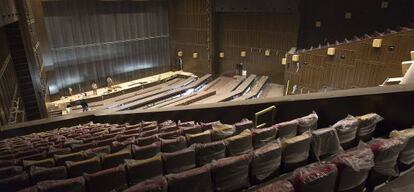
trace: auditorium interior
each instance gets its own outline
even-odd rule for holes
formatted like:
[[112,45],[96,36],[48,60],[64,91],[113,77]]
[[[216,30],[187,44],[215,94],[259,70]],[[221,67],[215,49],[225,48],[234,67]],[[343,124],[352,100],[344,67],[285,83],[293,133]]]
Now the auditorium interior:
[[235,192],[414,192],[414,46],[414,0],[138,0],[0,0],[0,192]]

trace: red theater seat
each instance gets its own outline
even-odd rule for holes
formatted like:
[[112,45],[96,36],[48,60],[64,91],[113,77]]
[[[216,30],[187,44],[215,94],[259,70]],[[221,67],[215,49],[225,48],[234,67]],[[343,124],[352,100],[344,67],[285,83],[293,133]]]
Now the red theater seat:
[[56,164],[56,165],[60,166],[65,165],[65,161],[79,161],[84,160],[85,156],[85,154],[82,150],[81,152],[71,153],[70,154],[58,155],[55,154],[54,157]]
[[161,142],[155,142],[155,143],[145,146],[139,146],[133,145],[132,147],[132,151],[134,159],[138,160],[142,160],[147,159],[153,157],[159,153],[161,152]]
[[272,127],[276,127],[278,130],[278,136],[276,136],[282,139],[285,138],[289,138],[294,137],[297,135],[298,129],[298,120],[291,120],[293,121],[284,122],[276,124]]
[[218,142],[214,142],[203,144],[197,144],[193,145],[196,153],[196,158],[197,164],[198,166],[202,166],[211,162],[214,160],[216,160],[227,157],[226,156],[226,147],[224,142],[222,141],[216,141]]
[[158,176],[162,176],[163,174],[163,164],[162,159],[160,155],[158,155],[151,158],[143,160],[125,160],[128,177],[128,182],[129,186],[131,186],[146,180],[151,179]]
[[32,166],[30,169],[30,175],[32,183],[37,183],[41,181],[50,180],[59,180],[68,178],[67,170],[65,166],[61,166],[48,168]]
[[278,181],[265,186],[255,191],[257,192],[295,192],[295,190],[293,186],[290,181],[285,180],[281,180],[283,181]]
[[0,179],[0,191],[9,192],[17,191],[25,188],[29,187],[30,183],[29,177],[27,173],[23,172],[22,173],[2,179]]
[[92,174],[84,174],[84,177],[86,181],[86,187],[88,191],[93,192],[91,191],[102,192],[121,191],[127,188],[127,181],[125,168],[122,164],[121,166],[103,170]]
[[173,152],[181,150],[186,148],[187,146],[186,138],[183,136],[181,136],[175,139],[160,139],[161,141],[161,148],[162,152]]
[[162,176],[156,178],[144,181],[133,186],[124,191],[125,192],[167,192],[168,186],[167,180]]
[[195,134],[187,134],[186,137],[188,145],[189,146],[196,143],[207,143],[211,142],[211,134],[209,130],[203,132]]
[[168,183],[168,191],[171,192],[195,192],[193,191],[202,192],[212,192],[213,190],[213,186],[211,178],[210,167],[210,165],[205,165],[205,166],[193,169],[179,173],[175,174],[170,174],[166,176]]
[[247,129],[252,129],[253,127],[253,122],[250,120],[246,119],[242,119],[241,121],[235,124],[234,125],[236,131],[235,134],[240,134],[242,132]]
[[0,168],[0,179],[2,179],[13,176],[23,173],[24,171],[22,166],[8,166],[10,167],[6,167]]
[[149,145],[158,141],[160,140],[158,139],[157,135],[153,135],[153,136],[144,137],[140,137],[136,140],[136,144],[139,146],[144,146]]
[[337,177],[337,169],[334,164],[326,163],[314,163],[303,167],[299,168],[294,171],[292,177],[292,182],[296,191],[303,192],[311,192],[315,191],[322,192],[333,192],[335,189],[335,185]]
[[312,112],[312,113],[308,115],[297,119],[298,121],[298,134],[301,134],[305,132],[310,130],[314,130],[317,129],[318,115],[317,116],[316,112]]
[[277,135],[277,131],[278,131],[276,127],[267,127],[269,128],[252,129],[253,143],[253,147],[256,149],[261,147],[271,142],[275,139]]
[[102,168],[105,169],[112,168],[124,163],[125,158],[126,159],[130,159],[132,158],[131,151],[128,149],[126,149],[115,153],[107,154],[102,155]]
[[275,142],[270,143],[267,145],[255,150],[254,152],[254,156],[251,165],[251,176],[253,181],[262,181],[269,177],[270,176],[278,174],[278,170],[279,170],[281,164],[281,160],[282,150],[280,145],[279,142],[273,141]]
[[251,152],[252,152],[253,148],[252,141],[252,134],[250,130],[248,129],[245,130],[239,134],[228,138],[224,141],[226,145],[226,152],[228,156],[235,156],[245,154]]
[[188,148],[176,152],[170,153],[164,153],[163,152],[162,157],[164,164],[164,169],[166,173],[176,173],[188,170],[193,168],[196,167],[195,157],[195,153],[194,149],[190,148]]
[[103,168],[101,168],[100,159],[99,157],[94,157],[86,160],[74,162],[70,161],[66,161],[66,166],[68,170],[68,173],[69,177],[75,177],[82,176],[84,172],[85,173],[94,173],[99,171]]
[[86,192],[85,183],[85,179],[82,177],[76,177],[78,178],[74,178],[62,180],[51,180],[39,182],[36,187],[39,189],[39,192]]

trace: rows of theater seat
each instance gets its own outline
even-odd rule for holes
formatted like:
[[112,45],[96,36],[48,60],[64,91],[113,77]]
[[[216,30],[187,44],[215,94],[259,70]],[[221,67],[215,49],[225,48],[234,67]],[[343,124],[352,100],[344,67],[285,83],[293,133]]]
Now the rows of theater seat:
[[[54,142],[47,154],[54,157],[40,160],[26,160],[17,155],[17,159],[11,160],[2,160],[2,167],[0,175],[7,172],[11,177],[0,180],[0,185],[4,191],[11,191],[38,183],[25,191],[99,191],[123,190],[130,185],[132,191],[139,191],[148,187],[157,187],[163,190],[168,185],[168,191],[193,191],[198,185],[201,191],[231,191],[245,188],[252,184],[256,184],[273,177],[279,173],[288,171],[330,154],[338,154],[340,144],[347,148],[360,139],[369,140],[377,122],[382,119],[376,114],[370,114],[360,117],[348,117],[329,128],[316,130],[317,114],[311,115],[288,122],[280,123],[268,128],[260,129],[252,129],[251,121],[244,120],[232,126],[221,124],[217,122],[197,124],[193,122],[177,123],[170,121],[159,124],[155,122],[144,122],[138,125],[107,125],[91,124],[75,127],[56,130],[2,141],[2,159],[9,154],[3,151],[10,151],[12,147],[19,152],[22,141],[30,140],[34,146],[38,146],[39,138],[48,138],[48,141],[56,141],[65,136],[65,142]],[[283,139],[281,145],[275,138]],[[15,163],[24,165],[16,167]],[[155,180],[144,181],[155,177]],[[59,181],[43,181],[53,179]],[[56,147],[56,143],[62,144]],[[64,150],[65,146],[71,146]],[[206,182],[212,185],[206,186]]]

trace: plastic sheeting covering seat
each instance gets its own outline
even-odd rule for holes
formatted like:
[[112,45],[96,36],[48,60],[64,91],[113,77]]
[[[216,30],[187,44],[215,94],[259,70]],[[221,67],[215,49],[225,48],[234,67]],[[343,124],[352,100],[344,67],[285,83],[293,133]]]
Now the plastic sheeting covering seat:
[[136,139],[136,144],[139,146],[144,146],[149,145],[158,141],[159,141],[159,140],[157,135],[153,135],[153,136],[144,137],[140,137]]
[[414,128],[412,128],[410,129],[401,130],[399,131],[395,130],[390,133],[390,137],[406,138],[408,140],[406,145],[402,151],[401,151],[399,156],[397,160],[405,165],[410,165],[414,163]]
[[287,180],[281,180],[283,181],[278,181],[270,184],[258,189],[256,192],[295,192],[295,190],[292,184],[292,183]]
[[30,174],[31,180],[33,183],[37,183],[41,181],[50,180],[60,180],[68,178],[68,175],[67,170],[65,166],[60,166],[48,168],[32,166],[30,169]]
[[138,160],[142,160],[147,159],[153,157],[159,153],[161,152],[161,142],[155,142],[155,143],[145,146],[139,146],[133,145],[132,147],[132,151],[134,159]]
[[212,192],[213,190],[213,186],[211,178],[210,165],[205,165],[205,166],[193,169],[175,174],[170,174],[166,176],[168,183],[168,191],[171,192],[191,192],[195,191],[200,192]]
[[39,182],[37,185],[38,190],[39,188],[39,192],[84,192],[86,191],[85,184],[85,179],[82,177],[78,177],[69,179],[61,180],[50,180]]
[[68,170],[68,174],[70,178],[75,177],[82,176],[84,172],[85,173],[94,173],[100,171],[102,168],[100,162],[100,158],[98,157],[94,157],[86,160],[74,162],[70,161],[66,161],[66,166]]
[[371,140],[373,134],[376,128],[377,123],[383,120],[383,118],[377,114],[375,113],[370,113],[361,116],[357,116],[356,118],[358,121],[359,122],[358,131],[357,135],[360,140],[365,141]]
[[272,126],[275,127],[278,129],[278,133],[277,137],[279,137],[281,139],[287,138],[291,138],[296,136],[298,131],[298,123],[299,123],[297,119],[289,121],[280,123],[279,123]]
[[297,119],[298,123],[298,134],[301,134],[306,132],[309,131],[317,129],[318,116],[314,110],[312,113],[308,115]]
[[407,139],[403,138],[394,138],[386,139],[379,138],[372,140],[372,141],[369,145],[375,156],[375,160],[374,158],[375,164],[373,170],[385,176],[397,176],[398,174],[398,170],[396,169],[397,159],[399,155],[399,153],[403,150],[406,145],[407,141]]
[[128,177],[128,182],[129,186],[131,186],[146,180],[151,179],[158,176],[162,176],[163,174],[163,166],[162,159],[160,155],[158,155],[151,158],[143,160],[125,160]]
[[312,150],[318,160],[321,156],[335,154],[339,152],[341,148],[340,146],[340,142],[338,137],[336,129],[332,128],[322,128],[324,129],[319,129],[312,131],[312,140],[311,142]]
[[168,186],[167,180],[162,176],[148,180],[144,181],[133,186],[123,191],[124,192],[167,192]]
[[203,132],[195,134],[187,134],[186,137],[188,145],[189,146],[196,143],[207,143],[211,142],[211,134],[209,130]]
[[249,177],[249,166],[251,161],[253,157],[252,153],[248,154],[220,159],[212,162],[212,175],[214,186],[214,190],[218,192],[223,192],[234,191],[249,187],[250,186]]
[[161,151],[164,152],[173,152],[181,150],[186,148],[187,146],[186,138],[183,136],[181,136],[175,139],[160,139],[161,141]]
[[251,163],[251,169],[250,174],[252,178],[252,180],[257,181],[262,181],[269,177],[270,176],[276,173],[278,173],[281,163],[281,158],[282,152],[281,147],[279,142],[275,141],[273,142],[268,144],[254,151],[254,156]]
[[48,159],[39,160],[35,161],[37,160],[23,160],[23,166],[25,169],[29,169],[31,166],[46,167],[51,167],[55,166],[55,162],[53,158],[46,158]]
[[253,141],[253,147],[256,149],[261,147],[271,142],[276,138],[278,130],[276,127],[267,127],[269,128],[252,129]]
[[252,134],[250,130],[248,129],[245,130],[239,134],[228,138],[224,140],[224,141],[226,145],[226,150],[227,156],[235,156],[245,154],[253,151],[252,140]]
[[343,153],[339,154],[333,158],[331,162],[337,165],[338,170],[337,191],[350,191],[354,189],[361,188],[360,190],[362,191],[364,184],[372,167],[374,166],[374,154],[368,146],[363,147],[359,147],[356,149],[350,150]]
[[236,131],[234,126],[233,125],[223,124],[213,124],[212,127],[211,131],[210,129],[212,140],[213,141],[223,140],[224,139],[233,136]]
[[222,141],[215,141],[217,142],[213,142],[204,144],[196,144],[192,146],[194,147],[196,154],[196,158],[197,164],[198,166],[202,166],[211,162],[214,160],[216,160],[227,157],[226,156],[226,147],[224,142]]
[[188,170],[193,168],[196,167],[195,156],[195,152],[193,148],[189,147],[189,148],[181,150],[176,152],[170,153],[164,153],[163,152],[162,157],[164,164],[164,169],[167,174],[172,173],[176,173]]
[[22,166],[8,166],[10,167],[6,167],[0,168],[0,179],[2,179],[13,176],[20,174],[24,172],[24,170]]
[[122,164],[121,166],[103,170],[92,174],[84,174],[84,177],[86,181],[86,187],[88,191],[110,192],[115,190],[116,191],[120,191],[126,189],[128,185],[127,184],[127,180],[126,175],[125,168]]
[[303,164],[301,163],[306,162],[309,156],[310,147],[311,139],[311,134],[309,133],[304,133],[304,134],[288,139],[282,140],[282,147],[283,151],[282,158],[282,162],[285,164],[286,168],[291,166],[296,167],[297,164]]
[[354,146],[356,139],[359,123],[357,119],[355,117],[348,115],[347,117],[339,121],[332,126],[334,128],[338,131],[337,132],[341,146],[345,149],[347,149]]
[[319,163],[315,163],[296,169],[293,173],[291,180],[296,191],[303,192],[331,192],[335,190],[335,185],[337,177],[337,169],[335,165],[330,163],[324,163],[326,162],[321,163],[317,162]]

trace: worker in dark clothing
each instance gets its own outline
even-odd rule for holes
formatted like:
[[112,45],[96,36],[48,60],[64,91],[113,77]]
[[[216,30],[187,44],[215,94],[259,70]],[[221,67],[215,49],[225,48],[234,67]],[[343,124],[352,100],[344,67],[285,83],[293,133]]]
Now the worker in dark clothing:
[[80,104],[82,106],[83,112],[89,111],[88,110],[88,105],[85,100],[82,100]]

